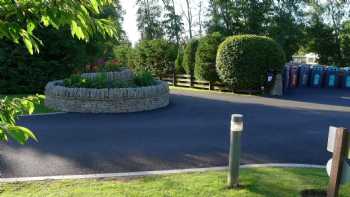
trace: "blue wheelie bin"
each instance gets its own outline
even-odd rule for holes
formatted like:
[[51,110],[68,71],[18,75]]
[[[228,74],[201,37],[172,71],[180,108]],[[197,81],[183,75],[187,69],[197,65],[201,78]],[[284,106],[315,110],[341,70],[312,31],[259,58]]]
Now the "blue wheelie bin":
[[346,67],[342,69],[343,73],[342,87],[345,88],[349,88],[350,90],[350,67]]
[[322,85],[324,74],[324,67],[320,65],[316,65],[312,66],[311,76],[311,80],[310,85],[311,87],[318,88],[322,87]]
[[307,87],[309,83],[310,73],[310,65],[304,64],[303,64],[299,66],[299,87]]
[[332,88],[334,88],[338,87],[339,75],[339,68],[334,66],[328,66],[326,70],[326,76],[325,83],[325,87]]

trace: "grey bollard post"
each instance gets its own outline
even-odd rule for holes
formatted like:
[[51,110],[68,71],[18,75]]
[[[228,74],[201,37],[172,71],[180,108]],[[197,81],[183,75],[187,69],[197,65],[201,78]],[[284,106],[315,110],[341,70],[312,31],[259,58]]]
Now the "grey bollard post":
[[230,188],[234,188],[239,186],[239,177],[240,157],[240,143],[241,133],[243,130],[243,115],[239,114],[232,114],[231,118],[230,137],[229,161],[228,184],[229,189]]

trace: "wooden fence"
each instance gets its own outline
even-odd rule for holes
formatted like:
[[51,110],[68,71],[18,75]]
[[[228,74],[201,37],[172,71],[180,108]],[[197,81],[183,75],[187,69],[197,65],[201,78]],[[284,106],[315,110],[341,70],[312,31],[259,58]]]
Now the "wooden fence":
[[186,74],[172,74],[164,77],[160,77],[161,80],[166,81],[172,86],[200,89],[212,90],[226,92],[235,92],[240,93],[255,94],[261,92],[260,90],[234,90],[223,83],[217,82],[211,83],[213,82],[202,80],[198,80],[193,77],[193,76]]

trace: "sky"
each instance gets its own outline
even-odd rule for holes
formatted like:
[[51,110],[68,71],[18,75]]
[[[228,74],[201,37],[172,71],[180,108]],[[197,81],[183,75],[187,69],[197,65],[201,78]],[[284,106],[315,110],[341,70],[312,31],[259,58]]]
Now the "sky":
[[[136,13],[137,11],[136,0],[119,0],[123,9],[125,12],[123,24],[123,28],[127,35],[129,40],[133,43],[136,43],[140,38],[140,33],[137,28],[137,24],[136,20],[137,18]],[[197,13],[199,1],[202,1],[203,5],[203,10],[206,10],[206,5],[207,7],[208,0],[190,0],[191,6],[194,13],[191,15],[196,15]],[[175,0],[176,5],[175,3],[176,11],[178,13],[182,13],[186,8],[185,0]],[[185,32],[187,25],[185,19],[184,21],[185,27]],[[196,21],[195,17],[193,20]],[[196,31],[196,27],[194,27],[195,29]]]
[[127,35],[129,40],[133,43],[134,43],[139,40],[140,36],[140,33],[137,28],[136,19],[136,13],[137,9],[136,4],[136,0],[120,0],[121,5],[123,9],[125,12],[123,24],[123,28]]

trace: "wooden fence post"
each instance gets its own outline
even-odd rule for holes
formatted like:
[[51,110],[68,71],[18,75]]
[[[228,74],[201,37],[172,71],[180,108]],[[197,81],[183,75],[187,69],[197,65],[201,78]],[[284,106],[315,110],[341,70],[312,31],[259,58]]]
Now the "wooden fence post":
[[337,197],[339,192],[340,183],[342,176],[343,165],[344,157],[345,157],[348,145],[347,145],[349,133],[348,133],[347,129],[343,128],[337,128],[335,136],[335,141],[332,159],[332,163],[330,175],[330,179],[327,192],[327,197]]
[[173,76],[173,85],[175,88],[176,84],[176,72],[174,70],[173,74],[172,78]]
[[193,85],[193,77],[191,73],[190,78],[190,86],[192,89]]

